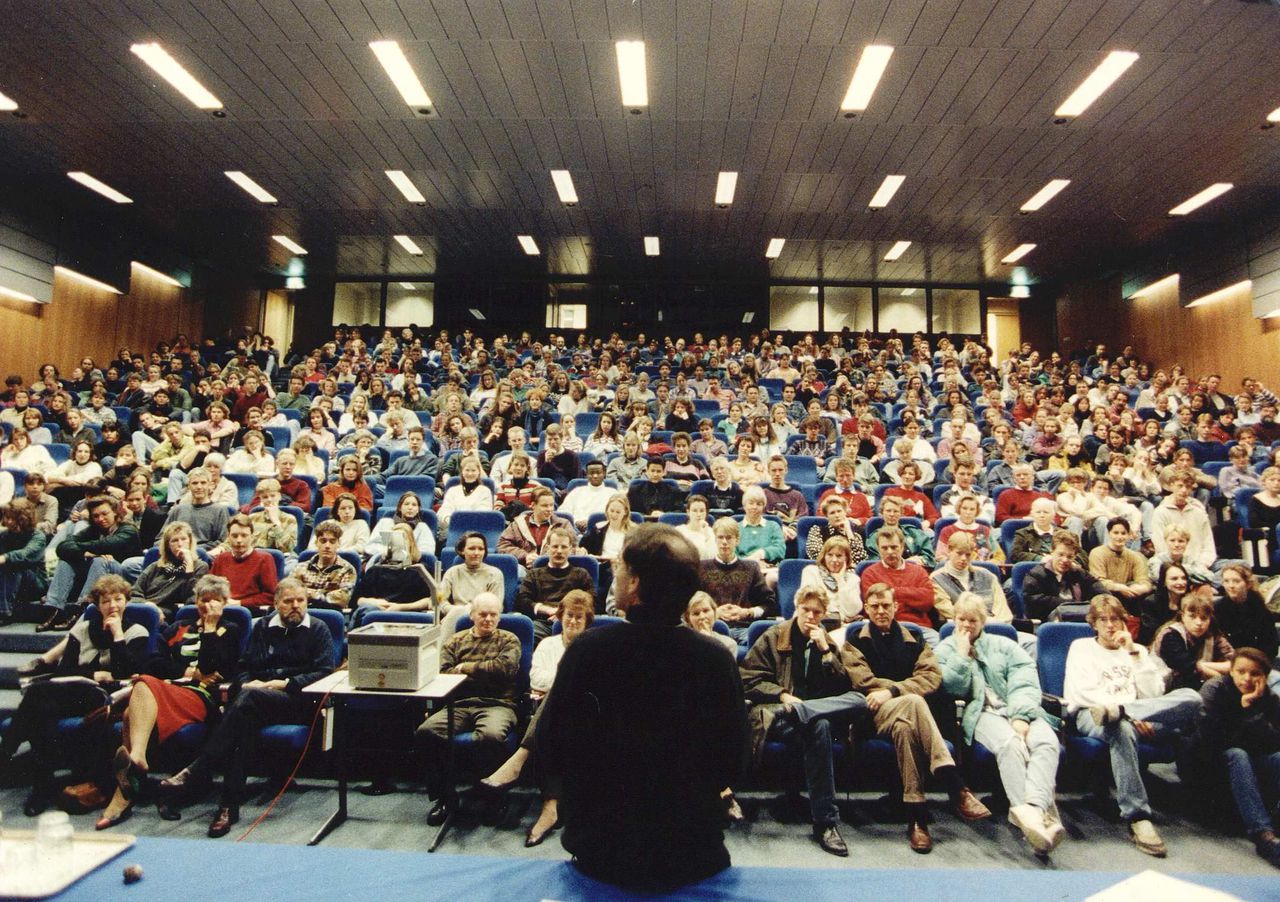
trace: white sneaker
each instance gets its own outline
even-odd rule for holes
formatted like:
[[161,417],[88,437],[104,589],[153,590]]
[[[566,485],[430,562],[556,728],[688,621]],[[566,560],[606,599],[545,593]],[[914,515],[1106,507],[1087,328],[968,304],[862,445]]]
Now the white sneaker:
[[1044,814],[1039,808],[1029,804],[1011,806],[1008,817],[1011,823],[1020,829],[1026,839],[1036,852],[1042,854],[1048,853],[1056,845],[1050,832],[1046,825]]
[[1162,858],[1167,855],[1167,848],[1155,827],[1149,820],[1141,819],[1132,822],[1129,826],[1131,838],[1139,850],[1149,855]]

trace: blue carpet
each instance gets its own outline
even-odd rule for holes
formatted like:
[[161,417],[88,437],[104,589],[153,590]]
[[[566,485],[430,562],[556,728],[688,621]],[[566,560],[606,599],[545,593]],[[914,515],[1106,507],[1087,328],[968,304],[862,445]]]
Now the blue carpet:
[[[314,848],[246,843],[140,838],[134,848],[70,888],[60,899],[88,902],[191,899],[253,902],[261,900],[394,899],[516,902],[653,899],[621,892],[580,875],[569,863],[339,848]],[[1129,875],[1119,873],[925,869],[909,871],[852,868],[832,869],[735,868],[665,898],[695,901],[730,899],[748,902],[847,902],[852,898],[983,902],[1003,898],[1051,902],[1082,899]],[[1249,900],[1280,900],[1280,878],[1190,874],[1186,878]],[[122,868],[131,862],[142,865],[146,874],[140,883],[127,887],[122,884]]]

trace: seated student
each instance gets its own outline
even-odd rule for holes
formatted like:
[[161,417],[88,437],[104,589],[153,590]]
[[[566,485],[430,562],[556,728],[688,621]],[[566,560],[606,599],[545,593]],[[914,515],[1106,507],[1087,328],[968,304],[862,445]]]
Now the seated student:
[[54,677],[81,677],[77,679],[39,681],[29,684],[0,744],[0,767],[7,772],[10,760],[24,742],[32,744],[32,788],[22,807],[28,817],[38,816],[53,803],[55,795],[55,768],[71,749],[65,747],[72,738],[56,729],[59,719],[86,715],[108,703],[108,695],[143,669],[148,653],[149,631],[141,624],[124,625],[129,584],[119,575],[107,574],[93,582],[88,598],[99,610],[100,620],[93,624],[86,618],[78,618],[65,640],[42,658],[46,665],[54,664]]
[[1248,527],[1256,529],[1273,530],[1280,525],[1280,467],[1270,466],[1263,470],[1261,477],[1262,490],[1251,497],[1248,504]]
[[902,504],[903,516],[919,517],[927,530],[931,529],[940,516],[928,495],[915,488],[922,468],[916,461],[907,461],[898,468],[897,475],[900,484],[887,488],[882,498],[891,497],[898,499]]
[[716,555],[716,545],[713,527],[708,520],[709,508],[707,497],[700,494],[691,494],[686,501],[686,522],[676,527],[678,532],[691,542],[697,550],[700,560],[709,560]]
[[700,576],[702,588],[715,600],[717,618],[724,621],[734,639],[744,646],[749,625],[756,620],[777,615],[777,603],[774,591],[768,584],[759,560],[747,558],[740,555],[741,530],[737,520],[726,517],[717,520],[713,528],[717,549],[715,557],[700,562]]
[[673,458],[665,461],[665,478],[674,479],[682,492],[687,493],[694,481],[709,479],[709,470],[698,460],[691,456],[691,440],[688,432],[677,432],[672,436]]
[[1221,470],[1218,475],[1218,485],[1221,495],[1230,500],[1240,488],[1248,488],[1261,489],[1262,485],[1259,475],[1254,472],[1249,462],[1249,452],[1241,446],[1233,446],[1228,453],[1229,465]]
[[1090,601],[1087,620],[1097,635],[1075,640],[1069,647],[1065,669],[1064,694],[1068,714],[1081,734],[1103,741],[1109,746],[1111,768],[1121,817],[1128,822],[1130,837],[1140,851],[1160,858],[1167,854],[1165,845],[1154,825],[1138,757],[1138,741],[1191,730],[1200,705],[1200,694],[1192,689],[1176,689],[1166,694],[1164,680],[1152,654],[1133,641],[1127,627],[1127,614],[1121,601],[1103,593]]
[[243,445],[230,454],[224,467],[225,472],[265,477],[274,474],[276,467],[274,456],[266,446],[263,433],[255,429],[249,429],[243,435]]
[[825,489],[818,499],[818,507],[820,511],[825,499],[833,495],[841,497],[846,501],[849,518],[853,526],[860,529],[873,514],[870,499],[855,486],[856,464],[846,458],[837,458],[834,462],[834,475],[835,485]]
[[826,522],[813,525],[803,540],[803,550],[806,557],[813,560],[820,559],[822,548],[829,539],[836,536],[843,538],[849,546],[851,568],[866,559],[867,555],[862,536],[847,515],[846,501],[842,495],[832,493],[825,496],[819,503],[819,509]]
[[805,567],[801,573],[800,590],[811,587],[822,592],[827,602],[826,616],[840,623],[849,623],[858,618],[862,610],[859,579],[855,571],[855,562],[850,544],[844,536],[836,534],[825,540],[815,557],[815,563]]
[[838,829],[840,816],[836,803],[832,756],[833,736],[847,730],[855,713],[866,709],[866,697],[853,689],[836,641],[822,625],[828,606],[824,591],[815,587],[804,587],[797,591],[795,616],[768,629],[749,650],[740,667],[745,695],[755,704],[751,711],[752,749],[758,756],[768,738],[785,741],[800,740],[814,837],[824,851],[844,858],[849,851]]
[[983,561],[1003,561],[1003,552],[990,525],[977,519],[982,501],[974,495],[955,497],[953,504],[957,511],[957,521],[947,525],[938,533],[935,549],[943,549],[951,536],[958,533],[968,534],[974,541],[976,560]]
[[913,453],[914,443],[907,439],[903,438],[897,440],[893,446],[893,459],[884,465],[882,470],[884,482],[901,485],[901,469],[909,463],[916,463],[917,483],[922,486],[931,484],[934,480],[935,473],[932,459],[928,460],[917,459]]
[[441,825],[457,803],[450,795],[455,789],[445,785],[445,755],[449,754],[448,744],[451,733],[471,734],[477,743],[500,745],[517,723],[516,700],[516,677],[519,671],[521,652],[520,640],[513,634],[498,628],[503,603],[495,594],[481,593],[472,602],[470,615],[474,625],[450,637],[443,645],[440,655],[440,673],[468,676],[452,705],[428,716],[417,730],[417,736],[428,755],[427,780],[428,795],[435,803],[427,817],[428,825]]
[[1276,836],[1274,816],[1265,799],[1280,793],[1280,698],[1268,690],[1268,676],[1272,672],[1273,658],[1255,648],[1245,647],[1234,650],[1228,674],[1210,678],[1200,690],[1202,705],[1198,717],[1199,738],[1212,763],[1224,769],[1238,813],[1258,855],[1274,866],[1280,867],[1280,839]]
[[709,461],[719,457],[726,457],[728,453],[728,448],[725,442],[715,437],[713,421],[707,418],[701,418],[698,422],[698,437],[691,442],[691,451],[702,456]]
[[1149,648],[1167,666],[1169,673],[1165,683],[1171,688],[1187,687],[1198,690],[1207,679],[1224,674],[1228,671],[1234,649],[1215,623],[1213,601],[1194,595],[1183,596],[1177,619],[1169,622],[1158,629]]
[[558,512],[571,518],[580,532],[584,529],[591,514],[604,512],[605,506],[618,490],[604,484],[606,467],[602,461],[590,461],[585,468],[587,483],[570,490],[558,508]]
[[50,492],[59,502],[60,516],[64,518],[76,501],[83,499],[91,487],[100,484],[103,474],[101,466],[93,459],[94,451],[92,443],[88,441],[82,441],[73,447],[71,457],[46,475],[47,484]]
[[788,446],[788,453],[813,458],[819,471],[824,469],[829,456],[831,443],[823,432],[823,418],[808,416],[800,424],[802,435],[792,438]]
[[541,477],[551,479],[558,493],[563,493],[566,489],[569,481],[580,477],[581,471],[578,455],[564,447],[564,434],[559,424],[552,423],[547,425],[543,433],[545,447],[539,451],[536,468]]
[[619,556],[622,547],[630,531],[635,525],[631,519],[631,510],[625,494],[617,491],[609,500],[605,507],[605,518],[586,530],[582,535],[580,544],[583,551],[597,558],[601,563],[602,567],[606,567]]
[[[967,822],[989,818],[990,812],[966,786],[940,733],[926,698],[939,690],[943,677],[929,644],[919,641],[899,620],[896,597],[899,593],[888,584],[868,579],[864,570],[864,603],[868,619],[860,628],[850,629],[840,652],[854,690],[865,694],[867,706],[873,711],[876,734],[893,740],[902,786],[902,798],[907,816],[910,849],[921,854],[930,852],[934,843],[928,829],[928,813],[923,784],[930,772],[947,790],[954,812]],[[889,555],[888,543],[896,539],[890,534],[881,534],[882,554]]]
[[1052,550],[1053,540],[1058,531],[1054,525],[1056,514],[1056,506],[1053,500],[1048,498],[1039,498],[1031,505],[1030,516],[1032,523],[1015,530],[1009,563],[1018,563],[1028,561],[1042,561]]
[[[512,426],[507,431],[506,435],[509,452],[497,453],[493,456],[490,471],[490,476],[499,486],[506,480],[507,468],[513,455],[517,453],[529,454],[530,450],[527,446],[526,434],[520,426]],[[537,476],[537,458],[530,456],[530,476]]]
[[[469,613],[471,604],[480,593],[491,593],[500,598],[504,597],[504,577],[501,571],[486,562],[488,551],[487,540],[481,532],[469,531],[462,536],[455,547],[460,560],[443,574],[439,590],[439,615],[446,637],[452,635],[460,618]],[[387,603],[384,609],[397,610],[414,610],[413,603],[402,604]]]
[[975,478],[976,468],[974,464],[969,462],[958,462],[953,465],[954,485],[942,495],[939,511],[940,517],[960,517],[956,505],[957,499],[967,494],[972,495],[979,500],[979,510],[976,516],[990,523],[994,522],[995,511],[994,504],[986,493],[977,483]]
[[45,551],[49,538],[48,534],[37,527],[35,508],[27,498],[19,498],[11,501],[0,510],[0,588],[0,625],[6,625],[18,619],[25,619],[46,592],[48,580],[45,564]]
[[575,535],[571,522],[568,518],[554,514],[554,494],[551,489],[539,485],[533,491],[530,509],[515,516],[500,535],[497,548],[498,553],[514,555],[521,567],[527,569],[536,558],[546,553],[546,543],[553,525],[563,524]]
[[995,755],[1002,784],[1010,803],[1009,817],[1038,854],[1049,854],[1066,836],[1055,803],[1055,779],[1060,757],[1060,744],[1051,719],[1041,705],[1042,695],[1034,660],[1012,640],[983,632],[989,609],[982,599],[966,591],[954,600],[956,630],[935,649],[945,692],[964,703],[961,725],[967,745],[980,743]]
[[[1061,619],[1061,615],[1066,614],[1077,620],[1093,598],[1106,593],[1101,582],[1078,564],[1078,557],[1080,549],[1079,542],[1072,533],[1060,531],[1054,534],[1050,555],[1026,574],[1023,586],[1024,604],[1028,618],[1040,620]],[[1057,612],[1058,607],[1064,604],[1072,606],[1067,611]]]
[[566,528],[552,528],[544,544],[548,557],[546,565],[528,569],[518,588],[515,601],[515,609],[533,620],[536,642],[550,635],[552,630],[552,621],[565,594],[574,589],[581,589],[595,596],[595,585],[590,573],[581,567],[569,563],[569,556],[576,542],[572,531]]
[[29,471],[24,479],[24,498],[33,506],[36,529],[52,537],[57,529],[57,501],[45,491],[46,483],[44,475],[37,471]]
[[886,495],[880,502],[880,512],[884,523],[868,535],[866,543],[868,558],[874,560],[879,556],[876,539],[880,531],[887,528],[893,528],[899,531],[903,537],[906,546],[904,550],[906,559],[919,564],[927,569],[932,569],[935,564],[935,543],[931,533],[914,524],[910,524],[902,522],[903,512],[901,499]]
[[439,467],[439,461],[425,441],[425,431],[421,425],[413,425],[406,431],[407,454],[403,455],[390,464],[381,474],[382,480],[394,476],[425,476],[436,477]]
[[140,551],[137,527],[123,515],[116,501],[107,496],[95,496],[86,501],[85,508],[90,523],[85,529],[68,535],[56,546],[58,562],[53,573],[45,603],[54,610],[48,619],[37,627],[38,632],[70,629],[79,619],[85,608],[79,601],[81,586],[96,585],[100,576],[119,573],[121,566],[119,562],[138,555]]
[[1115,517],[1106,522],[1106,543],[1094,548],[1089,554],[1089,572],[1098,579],[1104,590],[1120,598],[1131,613],[1138,614],[1155,588],[1149,577],[1147,560],[1139,553],[1128,546],[1132,534],[1129,521],[1123,517]]
[[736,513],[742,512],[742,488],[735,482],[728,461],[724,458],[713,458],[710,463],[710,470],[712,486],[703,489],[710,511]]
[[736,456],[729,460],[730,471],[734,481],[742,486],[754,484],[764,481],[766,477],[765,466],[760,460],[753,456],[756,450],[756,440],[750,433],[742,433],[735,441]]
[[335,520],[325,520],[315,528],[316,554],[293,569],[290,576],[302,583],[307,591],[309,604],[318,608],[347,611],[358,574],[353,565],[338,555],[343,529]]
[[[951,603],[947,595],[933,584],[925,567],[904,557],[905,536],[899,527],[887,525],[876,532],[872,540],[873,546],[877,551],[879,560],[864,569],[860,577],[863,586],[882,583],[892,589],[895,601],[894,609],[897,619],[919,625],[931,647],[940,639],[937,631],[943,621],[951,618]],[[864,606],[867,596],[864,591]]]
[[769,458],[767,465],[769,480],[763,488],[766,501],[765,513],[776,514],[784,523],[783,530],[785,539],[790,542],[796,539],[795,521],[800,517],[808,516],[810,512],[807,501],[800,490],[786,482],[789,465],[785,457],[778,453]]
[[[398,610],[411,611],[430,610],[435,602],[436,594],[432,578],[420,561],[420,557],[411,528],[406,524],[402,523],[392,527],[385,556],[378,562],[367,567],[352,593],[353,625],[361,625],[367,613],[374,610]],[[446,620],[446,629],[452,625]]]
[[[976,555],[976,548],[972,537],[960,531],[949,538],[946,550],[946,558],[942,565],[929,576],[933,584],[944,593],[953,605],[962,594],[967,593],[978,597],[985,605],[984,619],[1000,623],[1013,623],[1013,614],[998,577],[985,568],[972,566]],[[1027,633],[1023,646],[1029,653],[1034,653],[1034,635]]]
[[191,501],[182,501],[171,507],[165,523],[183,522],[190,526],[198,547],[206,551],[212,551],[222,546],[226,533],[230,515],[227,507],[212,500],[212,479],[208,470],[202,467],[192,470],[188,477],[187,490],[191,497]]
[[[339,494],[349,493],[355,496],[359,507],[365,510],[373,511],[375,507],[373,491],[365,478],[366,473],[358,455],[346,455],[338,459],[338,476],[336,480],[325,485],[321,494],[321,506],[331,506]],[[376,451],[371,451],[367,457],[371,460],[380,458]]]
[[371,538],[365,549],[369,561],[375,563],[385,554],[391,529],[396,525],[403,523],[409,526],[413,531],[415,543],[422,554],[435,554],[435,537],[429,525],[422,515],[423,509],[421,500],[416,492],[409,491],[402,494],[391,517],[380,518],[371,531]]
[[784,529],[776,520],[765,518],[766,498],[765,492],[758,486],[753,485],[746,488],[743,493],[744,517],[741,521],[737,555],[756,560],[760,565],[771,588],[777,585],[777,565],[785,557],[786,551]]
[[996,504],[996,523],[1001,525],[1006,519],[1024,518],[1030,515],[1032,504],[1039,498],[1054,499],[1046,492],[1033,489],[1035,470],[1028,464],[1018,464],[1013,469],[1014,486],[1001,492]]
[[1073,468],[1067,472],[1056,498],[1058,516],[1064,527],[1083,541],[1087,530],[1089,535],[1096,535],[1098,524],[1104,524],[1110,516],[1110,509],[1098,496],[1088,491],[1089,474],[1081,468]]
[[1280,648],[1274,619],[1261,594],[1258,582],[1252,570],[1241,562],[1226,564],[1221,573],[1223,596],[1215,604],[1215,621],[1227,639],[1235,648],[1250,647],[1257,648],[1274,659]]
[[662,457],[654,455],[646,459],[645,480],[633,483],[626,491],[632,510],[643,514],[650,519],[656,519],[663,512],[677,512],[683,508],[684,495],[678,487],[665,480],[666,463]]
[[440,530],[446,533],[453,514],[459,511],[492,511],[495,507],[494,494],[482,480],[483,472],[479,456],[470,453],[461,463],[459,469],[459,481],[445,490],[437,515]]
[[531,478],[532,468],[532,459],[522,450],[510,454],[506,461],[506,478],[498,486],[495,496],[494,507],[502,512],[509,519],[531,507],[537,490],[545,487]]
[[186,521],[174,521],[163,528],[158,544],[159,555],[156,561],[142,570],[130,593],[130,602],[149,603],[159,608],[163,620],[172,622],[178,609],[191,602],[196,582],[208,572],[209,566],[198,556],[193,531]]
[[[331,632],[324,623],[308,615],[306,590],[298,581],[286,578],[273,588],[273,613],[255,621],[246,651],[240,660],[239,689],[199,754],[188,766],[159,784],[162,791],[173,792],[190,788],[207,780],[215,766],[221,765],[224,776],[218,809],[207,831],[210,838],[224,837],[239,820],[239,810],[249,757],[261,727],[276,724],[305,723],[311,718],[314,702],[300,690],[333,671],[334,653]],[[233,522],[232,529],[243,532],[247,544],[249,529]]]
[[255,616],[265,612],[272,601],[279,579],[274,557],[266,552],[253,547],[253,526],[247,514],[236,514],[227,523],[225,550],[215,556],[209,572],[227,579],[231,587],[231,603],[248,607]]

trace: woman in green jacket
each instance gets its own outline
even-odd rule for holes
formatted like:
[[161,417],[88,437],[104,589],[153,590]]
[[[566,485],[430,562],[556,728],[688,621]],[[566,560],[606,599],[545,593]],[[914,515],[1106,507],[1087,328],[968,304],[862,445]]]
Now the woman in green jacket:
[[0,626],[15,619],[17,605],[23,602],[35,603],[46,593],[48,582],[44,561],[48,535],[36,527],[36,509],[29,500],[19,498],[6,505],[0,515],[4,530],[0,530]]
[[1010,805],[1009,816],[1038,854],[1050,853],[1065,836],[1054,801],[1056,773],[1061,748],[1049,715],[1043,710],[1035,664],[1013,639],[983,633],[987,615],[985,603],[977,595],[962,592],[954,606],[955,631],[938,645],[935,652],[942,671],[944,691],[965,702],[962,725],[967,743],[980,743],[994,754]]

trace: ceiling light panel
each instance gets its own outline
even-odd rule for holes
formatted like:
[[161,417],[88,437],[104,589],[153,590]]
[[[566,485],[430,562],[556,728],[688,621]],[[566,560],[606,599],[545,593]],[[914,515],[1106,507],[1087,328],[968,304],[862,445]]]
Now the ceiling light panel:
[[727,206],[732,204],[735,196],[738,173],[734,172],[723,171],[718,174],[715,198],[716,206]]
[[224,174],[232,181],[257,200],[263,203],[272,204],[277,203],[277,199],[251,178],[241,171],[225,171]]
[[550,174],[558,195],[562,203],[571,205],[578,203],[578,198],[571,174],[568,170],[551,170]]
[[0,93],[0,111],[15,111],[19,109],[18,103],[2,93]]
[[132,204],[132,199],[96,178],[82,171],[68,172],[68,177],[86,187],[119,204]]
[[1234,187],[1232,183],[1215,183],[1182,203],[1169,210],[1169,216],[1181,216],[1186,215],[1207,204],[1228,192]]
[[643,41],[618,41],[615,43],[623,106],[632,109],[648,107],[647,78],[645,52],[645,45]]
[[1280,107],[1270,113],[1267,118],[1268,122],[1275,123],[1280,123]]
[[660,256],[660,239],[656,236],[645,236],[643,240],[645,253],[648,256]]
[[418,204],[425,204],[425,198],[405,173],[398,170],[388,170],[384,172],[390,180],[408,201]]
[[1205,305],[1225,299],[1238,292],[1251,290],[1253,284],[1251,280],[1245,280],[1194,299],[1184,306],[1190,308]]
[[1016,262],[1024,257],[1036,248],[1036,244],[1032,243],[1025,243],[1020,245],[1002,259],[1002,263],[1007,264],[1011,264]]
[[432,103],[430,98],[414,70],[397,41],[385,40],[371,42],[369,46],[408,106],[423,112],[430,110]]
[[877,210],[886,207],[905,181],[905,175],[890,175],[885,178],[868,205],[870,209]]
[[184,288],[181,282],[166,274],[137,261],[131,261],[133,266],[146,273],[151,277],[171,286],[179,288]]
[[1160,279],[1141,288],[1130,295],[1130,299],[1137,299],[1147,297],[1167,288],[1173,287],[1177,287],[1180,281],[1180,275],[1175,273]]
[[1039,210],[1070,184],[1070,180],[1064,179],[1054,179],[1049,182],[1019,208],[1023,212],[1033,212]]
[[894,51],[894,47],[881,45],[869,45],[864,48],[855,70],[845,96],[841,104],[841,110],[848,112],[861,112],[866,110]]
[[197,107],[206,110],[222,109],[223,104],[159,44],[154,42],[131,45],[131,51],[150,66],[155,72]]
[[420,246],[407,235],[394,235],[393,238],[405,251],[412,255],[422,255],[423,251]]
[[766,257],[772,259],[779,257],[785,244],[785,239],[781,238],[772,238],[769,242],[765,252]]
[[528,235],[519,235],[517,238],[522,248],[527,255],[534,256],[540,253],[538,246],[532,237]]
[[1140,57],[1137,53],[1122,51],[1112,51],[1107,56],[1055,112],[1056,117],[1075,117],[1081,114],[1123,75]]
[[114,294],[120,295],[122,292],[114,286],[90,277],[71,269],[61,266],[55,266],[54,269],[55,274],[60,274],[86,285]]
[[911,245],[911,241],[897,241],[885,255],[884,260],[888,262],[895,261],[900,258]]
[[272,239],[290,251],[300,256],[308,254],[306,250],[296,242],[287,236],[283,235],[272,235]]

